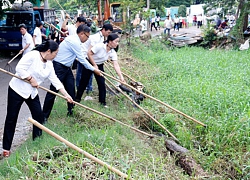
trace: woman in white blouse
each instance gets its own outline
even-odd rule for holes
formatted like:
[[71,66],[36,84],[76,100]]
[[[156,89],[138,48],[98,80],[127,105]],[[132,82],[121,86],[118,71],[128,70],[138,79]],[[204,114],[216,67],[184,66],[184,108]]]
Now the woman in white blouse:
[[[57,77],[54,70],[52,62],[58,51],[58,44],[50,39],[39,45],[32,51],[24,55],[20,60],[16,67],[16,75],[25,80],[29,81],[29,83],[14,77],[10,80],[8,91],[7,112],[4,129],[3,140],[3,156],[6,157],[10,156],[10,150],[12,143],[18,116],[20,109],[24,101],[30,109],[32,116],[32,118],[42,124],[44,123],[44,119],[38,94],[38,87],[45,79],[49,79],[54,86],[66,97],[68,102],[73,103],[72,99],[65,90],[63,85]],[[37,127],[33,125],[33,140],[37,137],[42,136],[42,130]]]
[[[118,46],[119,42],[119,37],[117,34],[111,33],[107,38],[107,40],[103,43],[98,43],[93,46],[88,52],[88,57],[90,62],[94,67],[100,69],[98,70],[104,71],[104,62],[110,59],[112,60],[114,67],[115,70],[120,79],[120,80],[124,82],[124,79],[119,66],[118,61],[117,54],[115,50]],[[88,84],[92,71],[89,70],[85,68],[82,69],[82,74],[75,100],[78,102],[80,102],[82,96],[85,89]],[[106,106],[106,95],[105,80],[103,76],[99,76],[95,74],[95,78],[97,82],[99,93],[99,102],[104,106]]]

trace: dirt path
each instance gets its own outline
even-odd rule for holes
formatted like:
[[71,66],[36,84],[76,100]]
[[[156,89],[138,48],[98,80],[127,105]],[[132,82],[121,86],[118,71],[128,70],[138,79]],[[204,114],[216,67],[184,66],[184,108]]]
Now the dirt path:
[[[31,117],[31,115],[28,108],[26,104],[24,103],[20,111],[16,128],[14,139],[12,146],[12,151],[14,150],[28,138],[32,129],[32,128],[31,124],[27,121],[28,117]],[[1,101],[0,108],[0,154],[2,151],[2,145],[3,131],[6,114],[7,104],[7,93],[9,81],[13,78],[9,75],[2,72],[0,72],[0,85],[1,83],[0,90],[0,97]],[[0,68],[4,69],[6,64],[11,58],[12,57],[1,57],[0,62]],[[44,99],[46,92],[39,90],[39,95],[41,103],[43,104]],[[20,58],[18,56],[11,64],[13,70],[15,70],[15,67]],[[46,82],[41,85],[45,87],[47,88],[49,87],[49,83],[47,80]]]

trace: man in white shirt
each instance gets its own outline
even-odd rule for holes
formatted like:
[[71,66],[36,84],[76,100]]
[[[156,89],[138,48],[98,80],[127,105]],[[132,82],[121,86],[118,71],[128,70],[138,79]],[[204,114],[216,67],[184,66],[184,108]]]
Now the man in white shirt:
[[202,14],[199,14],[197,17],[197,28],[200,28],[202,25],[202,21],[203,23],[202,19],[203,20]]
[[[113,30],[113,26],[110,24],[104,24],[101,30],[98,32],[92,35],[90,35],[89,39],[84,43],[82,45],[82,51],[85,57],[87,57],[87,54],[88,50],[92,48],[95,44],[99,43],[103,43],[106,37],[107,39],[108,35],[110,35]],[[83,65],[79,62],[78,61],[77,68],[76,81],[76,85],[77,89],[79,87],[79,83],[81,78],[82,70]],[[89,91],[92,91],[92,83],[93,75],[92,75],[89,81],[89,83],[87,87],[87,93],[89,93]]]
[[140,23],[142,33],[145,33],[143,32],[147,31],[147,22],[144,17]]
[[175,14],[174,21],[174,31],[176,28],[179,32],[179,26],[180,20],[178,16],[178,15]]
[[164,28],[164,33],[165,35],[167,30],[168,32],[168,36],[170,36],[170,30],[172,27],[172,22],[169,17],[168,15],[165,21],[164,20],[164,24],[165,30]]
[[157,32],[157,28],[155,24],[156,20],[156,17],[152,17],[151,20],[151,32],[153,27],[154,27]]
[[43,26],[42,22],[38,22],[33,34],[33,41],[35,45],[35,46],[41,44],[42,42],[42,35],[41,30],[43,27]]
[[27,32],[27,28],[25,24],[20,24],[19,26],[21,34],[22,34],[22,50],[21,48],[20,53],[24,53],[22,54],[24,55],[29,52],[34,48],[34,43],[31,35]]
[[77,17],[76,23],[75,24],[67,25],[68,21],[68,19],[71,17],[67,14],[64,21],[62,25],[62,28],[66,30],[64,31],[68,31],[69,35],[73,35],[76,34],[76,31],[78,27],[82,24],[86,24],[86,19],[82,16]]

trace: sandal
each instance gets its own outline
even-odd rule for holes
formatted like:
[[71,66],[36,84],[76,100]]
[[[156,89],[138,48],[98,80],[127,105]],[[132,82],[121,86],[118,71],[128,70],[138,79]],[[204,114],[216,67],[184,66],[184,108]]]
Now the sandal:
[[9,157],[10,155],[10,151],[6,150],[3,150],[3,154],[2,152],[3,156],[4,157]]

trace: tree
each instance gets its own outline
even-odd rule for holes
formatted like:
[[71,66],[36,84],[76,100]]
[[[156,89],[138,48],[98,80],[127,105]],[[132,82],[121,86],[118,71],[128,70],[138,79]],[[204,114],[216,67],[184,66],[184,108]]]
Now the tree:
[[7,10],[9,8],[11,4],[13,4],[15,0],[1,0],[0,3],[0,8],[1,6],[0,13],[0,19],[2,19],[3,18],[4,10],[2,7],[4,6]]
[[166,7],[176,6],[185,5],[187,7],[189,7],[191,3],[191,1],[189,0],[182,0],[178,1],[174,0],[170,0],[166,3]]
[[185,5],[180,5],[178,11],[178,15],[183,16],[181,17],[186,17],[186,15],[187,9]]
[[245,0],[218,0],[216,1],[212,0],[208,0],[208,2],[205,8],[206,8],[205,10],[219,7],[223,7],[222,9],[224,14],[226,14],[230,12],[234,7],[237,7],[237,13],[235,14],[236,18],[236,24],[230,34],[236,38],[237,39],[242,39],[243,37],[243,33],[246,29],[248,24],[248,18],[250,6],[250,2]]

